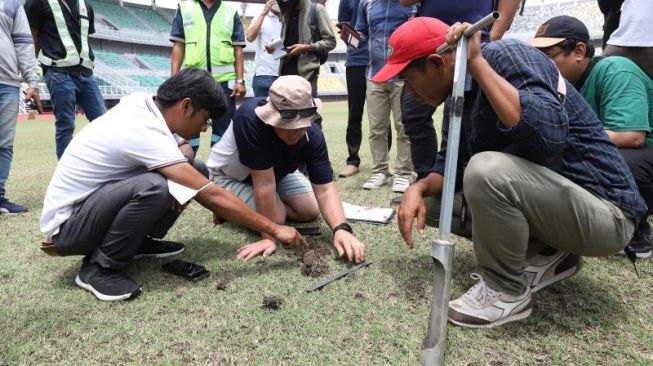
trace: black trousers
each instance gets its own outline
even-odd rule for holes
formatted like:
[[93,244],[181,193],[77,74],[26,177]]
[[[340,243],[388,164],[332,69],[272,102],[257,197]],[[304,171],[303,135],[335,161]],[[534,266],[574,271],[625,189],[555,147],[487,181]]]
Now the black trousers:
[[347,165],[360,166],[360,161],[359,152],[362,140],[362,124],[363,114],[366,97],[366,85],[367,81],[365,76],[366,66],[346,66],[346,79],[348,98],[348,115],[346,135],[346,142],[348,150],[348,157],[346,161]]
[[[148,172],[120,181],[106,183],[85,200],[76,206],[70,218],[61,226],[59,234],[54,238],[55,251],[62,256],[77,255],[88,255],[104,268],[124,269],[129,266],[140,245],[145,237],[163,238],[179,216],[179,212],[172,210],[173,199],[169,192],[166,178],[157,172]],[[196,160],[191,163],[200,172],[208,172],[203,162]]]
[[[653,212],[653,147],[644,147],[646,148],[634,149],[619,149],[620,152],[634,177],[637,186],[649,209],[648,213]],[[637,230],[648,230],[650,233],[650,227],[645,217],[640,224]]]
[[414,167],[418,180],[425,177],[430,168],[435,164],[436,155],[438,151],[437,137],[433,122],[433,114],[437,108],[417,100],[412,94],[408,93],[404,86],[401,97],[401,106],[402,122],[404,126],[404,130],[410,141],[411,147],[411,155]]

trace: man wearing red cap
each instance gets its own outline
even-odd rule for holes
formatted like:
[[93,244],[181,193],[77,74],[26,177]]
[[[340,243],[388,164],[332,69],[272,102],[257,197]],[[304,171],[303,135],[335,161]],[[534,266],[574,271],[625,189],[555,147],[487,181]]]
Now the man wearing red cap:
[[[528,317],[532,309],[531,294],[570,276],[581,270],[581,256],[598,256],[614,254],[626,245],[647,208],[624,161],[606,135],[598,118],[576,90],[562,78],[554,64],[541,52],[519,41],[506,40],[480,45],[480,33],[470,37],[468,56],[469,79],[464,98],[460,145],[456,181],[459,191],[454,205],[453,232],[472,238],[479,270],[471,276],[478,281],[470,290],[449,304],[449,320],[458,325],[470,327],[490,327]],[[385,67],[374,77],[374,81],[383,81],[398,74],[412,94],[433,105],[439,105],[452,93],[455,53],[434,54],[437,47],[446,42],[454,46],[468,25],[456,23],[451,28],[434,18],[416,18],[399,27],[389,39],[389,58]],[[446,124],[443,128],[443,142],[435,164],[428,175],[413,185],[405,192],[399,212],[399,229],[408,246],[413,247],[412,228],[415,219],[419,232],[423,231],[425,224],[438,226],[448,131]],[[445,107],[445,119],[450,112]]]

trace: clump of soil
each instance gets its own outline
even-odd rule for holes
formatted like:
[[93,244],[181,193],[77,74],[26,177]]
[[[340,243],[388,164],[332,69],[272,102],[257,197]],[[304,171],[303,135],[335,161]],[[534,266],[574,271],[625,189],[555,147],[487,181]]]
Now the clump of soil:
[[230,276],[226,276],[219,279],[218,280],[215,284],[215,287],[216,291],[225,291],[229,285],[229,284],[233,278]]
[[321,248],[324,250],[316,249],[309,249],[304,252],[301,258],[301,274],[312,277],[319,277],[329,272],[329,266],[326,262],[326,257],[328,254],[328,250],[325,248]]
[[283,303],[283,299],[279,297],[273,296],[265,296],[263,300],[262,308],[268,310],[275,311],[279,309]]
[[300,270],[303,275],[314,277],[319,277],[329,272],[330,268],[326,261],[327,257],[331,254],[327,246],[312,240],[308,240],[309,245],[308,248],[299,248],[295,249],[294,253],[298,258],[298,262],[300,262]]
[[216,282],[215,289],[218,291],[225,291],[230,281],[228,279],[224,278]]

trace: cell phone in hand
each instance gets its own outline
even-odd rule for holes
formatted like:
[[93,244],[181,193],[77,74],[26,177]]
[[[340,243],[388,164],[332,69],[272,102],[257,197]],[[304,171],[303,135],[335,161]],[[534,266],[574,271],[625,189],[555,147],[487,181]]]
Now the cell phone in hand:
[[319,226],[315,226],[317,227],[297,227],[296,229],[301,235],[306,236],[317,236],[321,234],[321,230]]
[[162,265],[162,269],[167,272],[173,274],[180,276],[188,280],[195,282],[207,277],[210,275],[210,271],[207,270],[204,266],[197,264],[177,259],[170,262],[166,263]]

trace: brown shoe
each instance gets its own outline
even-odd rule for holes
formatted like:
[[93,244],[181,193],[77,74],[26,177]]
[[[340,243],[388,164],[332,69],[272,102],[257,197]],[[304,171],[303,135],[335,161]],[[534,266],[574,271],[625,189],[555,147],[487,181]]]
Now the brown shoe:
[[350,177],[359,173],[359,168],[356,166],[352,165],[348,165],[337,175],[342,178]]

